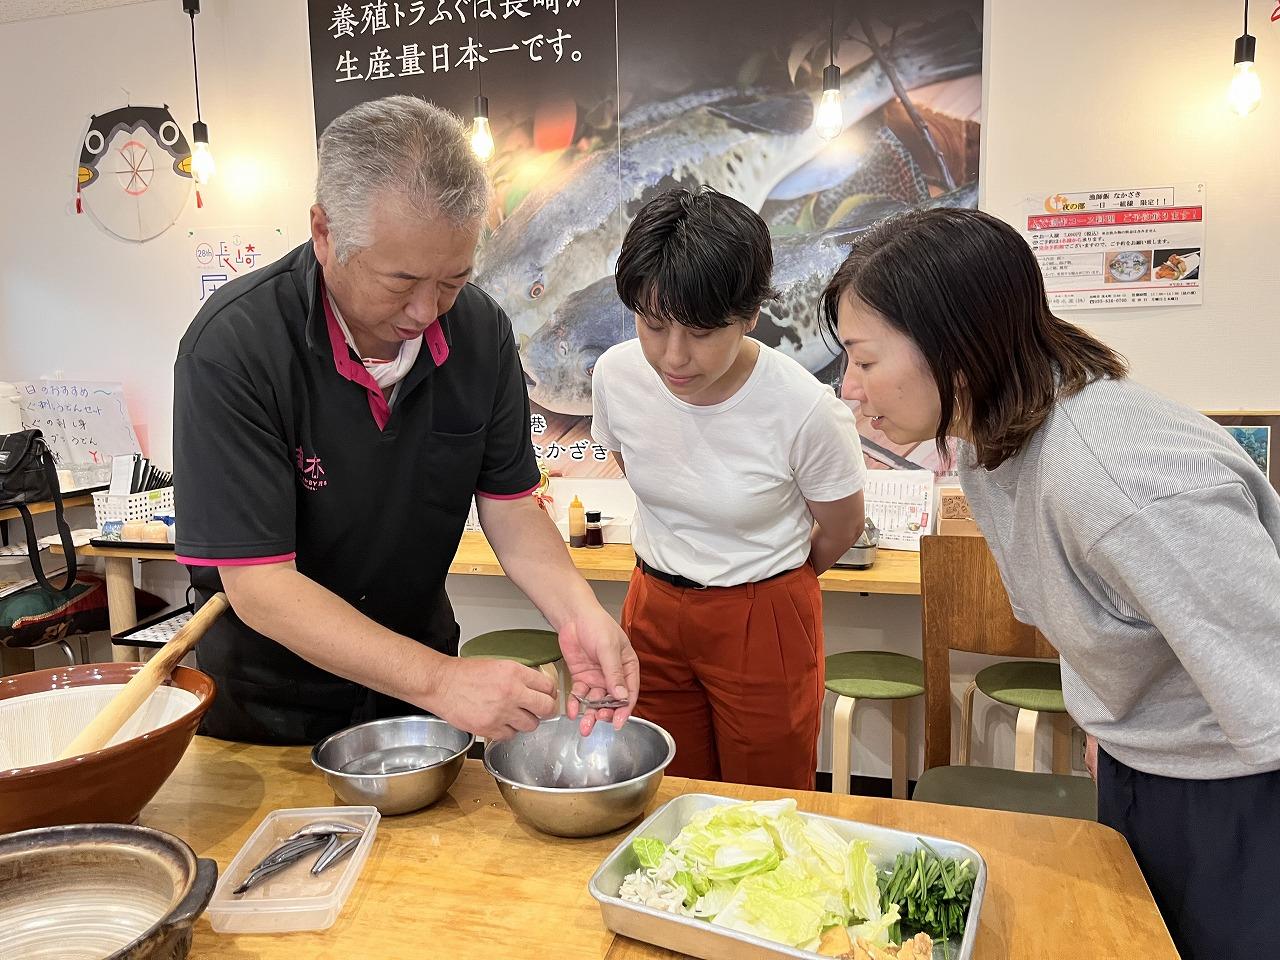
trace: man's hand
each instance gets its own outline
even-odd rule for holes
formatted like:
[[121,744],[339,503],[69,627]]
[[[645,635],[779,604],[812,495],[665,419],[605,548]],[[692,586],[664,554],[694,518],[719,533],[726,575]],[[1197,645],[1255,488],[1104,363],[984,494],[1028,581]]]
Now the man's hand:
[[557,693],[554,682],[541,672],[511,661],[476,658],[456,658],[441,662],[431,684],[433,692],[424,706],[454,726],[490,740],[507,740],[518,733],[535,730],[540,720],[557,714]]
[[1097,756],[1098,746],[1097,739],[1091,735],[1086,735],[1084,755],[1084,764],[1095,784],[1097,780]]
[[[568,716],[572,719],[581,717],[580,730],[584,736],[590,733],[597,719],[611,723],[619,730],[633,711],[639,692],[639,665],[637,656],[626,635],[616,621],[600,605],[596,604],[573,617],[559,633],[560,649],[572,680],[572,689],[567,705]],[[616,709],[582,709],[574,694],[593,700],[612,698],[626,701],[626,706]]]
[[583,735],[589,734],[597,719],[610,721],[619,729],[630,715],[639,693],[639,664],[631,644],[615,620],[605,611],[574,565],[556,527],[531,498],[497,500],[481,496],[476,500],[481,525],[507,576],[526,594],[558,633],[561,652],[573,682],[572,692],[595,700],[610,697],[627,700],[626,708],[581,711],[572,694],[567,706],[568,717],[581,720],[580,728]]

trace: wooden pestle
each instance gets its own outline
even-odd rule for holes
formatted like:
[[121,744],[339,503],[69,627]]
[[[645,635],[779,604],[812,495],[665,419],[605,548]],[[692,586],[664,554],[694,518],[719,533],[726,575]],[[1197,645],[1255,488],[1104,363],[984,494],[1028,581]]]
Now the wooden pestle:
[[229,607],[225,593],[220,592],[213,595],[192,617],[123,687],[84,729],[58,756],[58,760],[79,756],[102,749],[169,675],[173,668],[194,646],[211,625]]

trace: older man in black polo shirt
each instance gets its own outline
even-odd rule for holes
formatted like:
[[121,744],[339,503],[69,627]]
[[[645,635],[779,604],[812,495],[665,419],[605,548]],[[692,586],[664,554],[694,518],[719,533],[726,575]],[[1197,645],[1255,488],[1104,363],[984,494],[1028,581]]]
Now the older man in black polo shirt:
[[[200,602],[224,588],[233,608],[204,638],[196,656],[220,689],[203,729],[213,736],[255,742],[308,743],[354,722],[426,710],[487,738],[509,737],[555,712],[554,686],[544,674],[508,661],[457,660],[458,628],[443,584],[475,494],[480,521],[506,572],[556,628],[576,692],[637,698],[639,667],[627,639],[574,568],[556,528],[529,495],[540,478],[528,436],[529,406],[510,322],[499,305],[467,281],[490,194],[487,179],[457,118],[417,98],[399,96],[361,104],[334,120],[321,136],[316,204],[311,211],[312,239],[280,261],[221,288],[200,311],[181,342],[175,370],[174,437],[179,559],[189,565]],[[621,725],[626,709],[599,716]]]

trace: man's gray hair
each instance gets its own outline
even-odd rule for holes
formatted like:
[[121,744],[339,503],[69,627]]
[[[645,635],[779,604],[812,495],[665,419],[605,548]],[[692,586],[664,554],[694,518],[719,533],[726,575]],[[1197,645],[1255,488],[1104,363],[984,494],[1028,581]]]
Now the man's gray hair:
[[469,134],[458,116],[415,96],[397,95],[358,104],[332,120],[320,137],[316,198],[327,214],[338,260],[345,263],[356,250],[372,243],[371,220],[375,201],[382,195],[407,205],[408,211],[427,217],[442,216],[456,226],[471,225],[485,216],[492,191],[483,165],[470,149]]

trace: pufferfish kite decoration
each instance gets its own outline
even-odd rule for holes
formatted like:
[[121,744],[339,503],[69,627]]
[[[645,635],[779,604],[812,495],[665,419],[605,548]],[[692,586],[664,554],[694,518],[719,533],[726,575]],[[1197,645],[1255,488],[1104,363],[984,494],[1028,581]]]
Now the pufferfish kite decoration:
[[[186,203],[192,186],[191,147],[167,105],[159,107],[129,106],[91,117],[82,141],[76,187],[76,213],[87,212],[105,231],[127,241],[142,242],[157,236],[174,223]],[[197,205],[202,205],[197,188]]]

